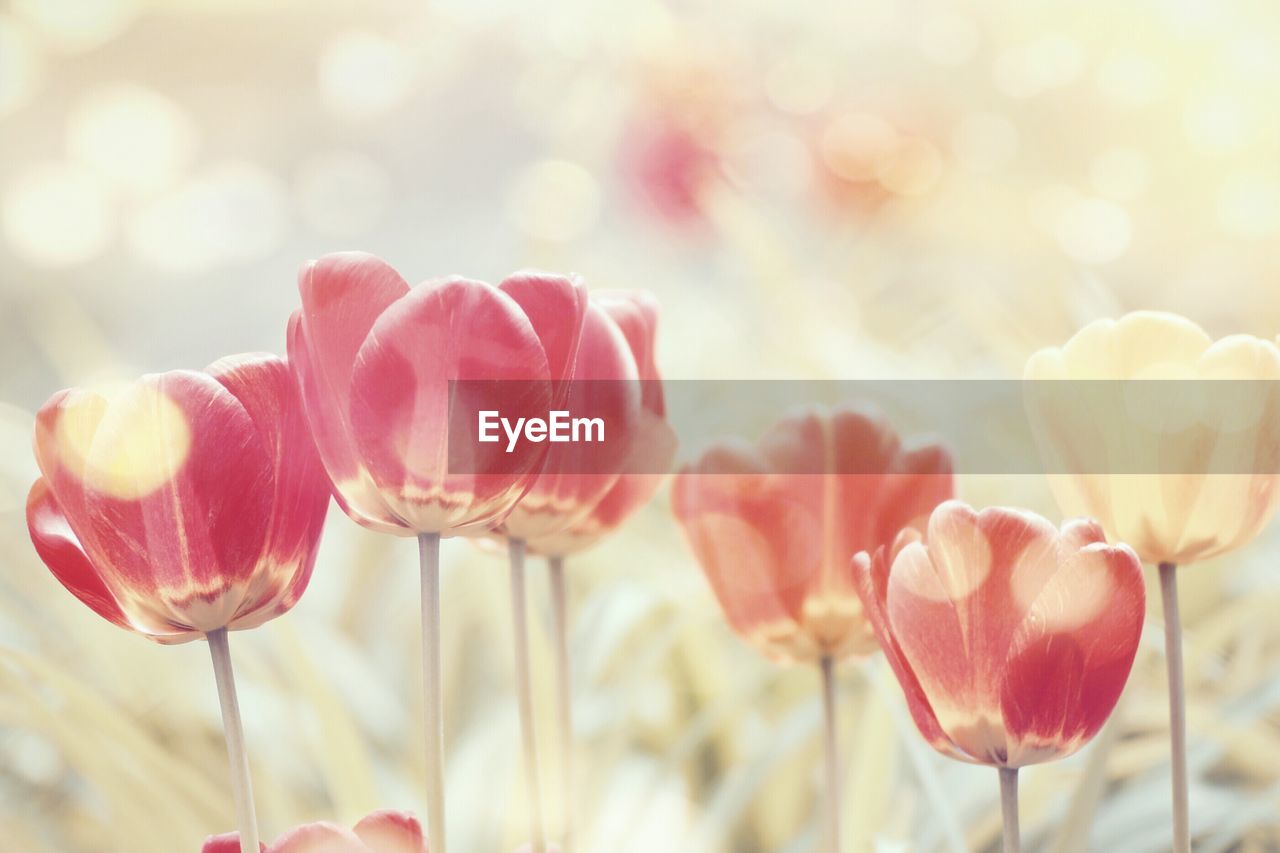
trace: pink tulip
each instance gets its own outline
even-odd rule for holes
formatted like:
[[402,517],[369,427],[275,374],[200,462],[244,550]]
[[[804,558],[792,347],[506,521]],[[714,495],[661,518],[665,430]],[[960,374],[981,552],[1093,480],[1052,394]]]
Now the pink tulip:
[[1019,509],[992,508],[977,512],[957,500],[940,505],[930,517],[925,539],[906,533],[893,548],[859,554],[854,561],[854,582],[874,631],[902,687],[917,728],[938,751],[964,761],[1012,769],[1068,756],[1086,744],[1108,718],[1129,675],[1144,620],[1145,592],[1139,559],[1127,545],[1109,546],[1099,525],[1091,520],[1069,520],[1059,530],[1043,518]]
[[26,510],[30,535],[40,557],[71,593],[110,622],[164,644],[188,642],[217,630],[252,628],[288,610],[298,601],[310,578],[330,494],[285,362],[271,355],[243,355],[220,360],[203,372],[177,371],[144,377],[110,394],[76,388],[55,394],[38,414],[34,449],[43,476],[32,486]]
[[586,313],[576,362],[564,379],[571,382],[564,408],[573,415],[601,418],[605,426],[604,441],[553,444],[547,448],[541,472],[527,493],[518,502],[498,530],[501,535],[526,541],[562,534],[584,519],[615,485],[633,452],[641,419],[641,374],[631,344],[608,307],[597,294],[592,294]]
[[623,335],[634,367],[634,374],[639,380],[639,410],[633,417],[627,459],[618,461],[621,473],[602,494],[594,496],[584,515],[581,511],[570,525],[530,538],[529,548],[532,552],[556,556],[565,556],[585,549],[616,529],[637,510],[650,500],[665,478],[663,473],[671,463],[676,447],[676,437],[666,418],[665,398],[655,357],[655,341],[659,309],[656,300],[645,291],[596,291],[591,294],[592,306],[598,306]]
[[304,407],[339,504],[358,524],[399,535],[483,533],[503,520],[542,470],[547,445],[526,443],[510,454],[493,444],[493,456],[476,459],[462,471],[449,467],[450,380],[520,381],[521,399],[502,400],[506,412],[545,415],[563,406],[587,315],[587,291],[579,279],[539,273],[517,273],[496,286],[459,278],[429,282],[411,289],[396,271],[380,259],[360,252],[328,255],[305,266],[298,279],[303,306],[289,321],[289,352],[302,392]]
[[[420,825],[416,818],[407,813],[384,810],[372,813],[350,829],[328,822],[305,824],[288,831],[270,846],[260,845],[262,853],[427,853],[428,848]],[[240,853],[240,839],[236,832],[208,838],[204,843],[201,853]]]

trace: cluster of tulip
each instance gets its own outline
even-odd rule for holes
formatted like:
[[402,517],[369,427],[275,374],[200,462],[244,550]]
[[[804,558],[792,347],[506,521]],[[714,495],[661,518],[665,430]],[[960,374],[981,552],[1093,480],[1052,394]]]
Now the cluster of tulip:
[[[330,496],[365,528],[419,539],[422,571],[423,648],[428,754],[428,834],[432,853],[446,851],[440,649],[439,543],[442,536],[495,537],[509,543],[522,725],[533,817],[532,850],[545,853],[529,673],[523,572],[526,549],[548,556],[552,567],[562,651],[565,647],[563,558],[596,542],[652,496],[660,481],[646,472],[666,467],[675,448],[654,363],[657,305],[646,293],[588,291],[578,278],[530,273],[515,274],[497,286],[456,278],[410,287],[391,267],[373,256],[341,253],[309,263],[300,274],[301,308],[288,323],[288,361],[262,354],[225,358],[203,372],[175,371],[104,391],[70,390],[55,395],[39,412],[34,445],[42,476],[31,489],[26,517],[34,546],[57,579],[91,609],[119,626],[165,644],[208,638],[221,702],[239,826],[238,837],[211,838],[205,850],[257,853],[260,843],[226,632],[255,627],[292,608],[309,583]],[[606,407],[627,440],[600,451],[592,445],[534,445],[470,474],[450,469],[446,434],[453,380],[517,380],[541,409]],[[326,823],[301,827],[277,841],[272,851],[337,850],[359,853],[427,850],[417,821],[405,815],[379,812],[349,831]],[[564,748],[568,750],[568,674],[560,667]],[[612,453],[588,464],[573,454]]]
[[[673,510],[732,627],[772,659],[820,665],[825,687],[829,850],[841,849],[833,671],[836,662],[883,650],[921,735],[944,756],[999,768],[1006,850],[1018,850],[1017,768],[1069,756],[1090,741],[1111,714],[1129,676],[1144,620],[1145,588],[1140,559],[1159,564],[1165,619],[1171,718],[1175,849],[1189,852],[1184,701],[1175,566],[1221,554],[1251,541],[1280,506],[1280,405],[1268,392],[1249,412],[1208,413],[1226,420],[1173,431],[1156,424],[1140,436],[1081,412],[1062,411],[1051,395],[1028,395],[1028,411],[1045,450],[1066,462],[1049,479],[1068,521],[1059,528],[1024,509],[992,508],[977,512],[954,498],[951,454],[938,445],[905,446],[884,419],[856,410],[809,414],[782,420],[756,447],[731,443],[713,448],[678,473],[673,491]],[[1026,364],[1026,380],[1280,380],[1280,348],[1243,334],[1214,342],[1196,324],[1172,315],[1138,312],[1117,321],[1098,321],[1081,330],[1063,348],[1040,351]],[[1089,470],[1080,448],[1099,448],[1118,461],[1144,447],[1177,470],[1134,474]],[[1203,469],[1227,444],[1240,473],[1210,473]]]
[[[349,830],[326,822],[296,828],[267,849],[259,840],[226,632],[259,626],[297,603],[311,576],[329,497],[365,528],[418,539],[421,561],[429,850],[445,851],[439,564],[440,538],[457,535],[504,541],[509,552],[517,674],[534,853],[546,853],[527,640],[524,561],[529,552],[547,557],[551,576],[565,810],[573,803],[564,559],[612,531],[654,494],[676,450],[654,357],[657,305],[645,293],[589,292],[577,278],[525,273],[493,285],[455,278],[410,288],[391,267],[369,255],[342,254],[309,263],[300,276],[302,307],[289,321],[287,362],[269,354],[225,358],[202,372],[174,371],[108,391],[69,390],[55,395],[38,415],[34,449],[42,474],[29,493],[28,522],[35,548],[61,584],[112,623],[165,644],[208,638],[220,695],[240,832],[208,839],[206,853],[325,850],[371,853],[428,850],[421,826],[409,815],[379,811]],[[883,650],[923,738],[948,757],[999,768],[1007,850],[1017,850],[1017,768],[1066,756],[1082,748],[1108,719],[1128,679],[1146,613],[1141,560],[1160,564],[1169,669],[1176,847],[1189,850],[1181,655],[1175,567],[1229,551],[1253,539],[1280,505],[1280,416],[1269,408],[1231,429],[1254,474],[1123,474],[1078,470],[1050,476],[1068,521],[1059,526],[1020,508],[973,509],[956,500],[951,453],[937,444],[905,445],[883,417],[845,408],[785,417],[758,445],[717,445],[677,473],[672,508],[732,627],[774,660],[818,665],[824,687],[829,850],[840,850],[835,673],[837,663]],[[1038,352],[1027,365],[1027,379],[1280,379],[1280,348],[1245,335],[1215,341],[1181,317],[1140,313],[1087,326],[1062,348]],[[497,466],[461,471],[449,466],[448,419],[454,380],[520,380],[542,410],[608,408],[627,441],[620,445],[526,445]],[[1039,435],[1066,459],[1081,440],[1108,446],[1109,426],[1028,404]],[[1191,460],[1212,453],[1213,434],[1200,429],[1150,437],[1163,454]],[[572,820],[566,813],[562,845],[570,849]]]

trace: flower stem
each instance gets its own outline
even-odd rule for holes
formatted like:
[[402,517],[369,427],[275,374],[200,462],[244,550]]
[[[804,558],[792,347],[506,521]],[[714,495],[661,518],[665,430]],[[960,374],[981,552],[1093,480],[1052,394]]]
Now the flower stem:
[[1181,624],[1178,599],[1176,563],[1159,563],[1159,570],[1164,618],[1170,716],[1174,833],[1174,850],[1178,853],[1189,853],[1190,849],[1188,781],[1187,776],[1185,686],[1184,677]]
[[1021,847],[1018,808],[1018,768],[998,767],[1000,784],[1003,826],[1003,853],[1020,853]]
[[443,699],[441,649],[439,534],[429,533],[418,536],[420,558],[422,655],[425,699],[424,711],[427,757],[427,805],[429,848],[434,853],[444,853],[446,841]]
[[823,690],[825,764],[827,784],[826,798],[827,802],[827,824],[828,850],[832,853],[839,853],[842,847],[840,810],[841,806],[841,787],[836,710],[836,696],[833,657],[826,655],[821,658],[820,665]]
[[563,821],[561,832],[561,853],[571,853],[573,840],[574,806],[574,762],[572,712],[572,692],[568,636],[569,632],[566,581],[563,557],[551,556],[548,561],[552,603],[552,614],[556,648],[556,671]]
[[525,561],[526,547],[523,539],[509,539],[510,572],[515,651],[516,685],[521,724],[527,789],[530,813],[532,853],[546,853],[546,840],[544,830],[531,675],[531,660],[525,578]]
[[226,629],[221,628],[207,633],[220,704],[229,761],[232,787],[242,853],[259,853],[259,839],[250,772]]

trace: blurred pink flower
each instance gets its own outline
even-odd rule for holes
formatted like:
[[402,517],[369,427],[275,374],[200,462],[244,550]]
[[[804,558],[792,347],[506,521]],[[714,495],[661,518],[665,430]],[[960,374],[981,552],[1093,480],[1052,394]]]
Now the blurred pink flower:
[[[320,822],[301,825],[286,832],[270,846],[260,845],[263,853],[426,853],[428,849],[418,819],[407,813],[381,809],[370,814],[350,829],[328,822]],[[229,833],[208,838],[204,843],[201,853],[240,853],[239,833]]]

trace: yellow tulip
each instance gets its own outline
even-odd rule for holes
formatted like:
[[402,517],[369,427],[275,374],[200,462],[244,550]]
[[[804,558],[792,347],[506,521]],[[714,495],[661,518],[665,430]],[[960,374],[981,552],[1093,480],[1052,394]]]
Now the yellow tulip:
[[[1060,392],[1047,385],[1028,385],[1027,404],[1034,428],[1050,460],[1050,484],[1065,515],[1097,518],[1113,541],[1124,541],[1147,562],[1184,564],[1203,560],[1241,547],[1257,536],[1280,505],[1280,387],[1261,383],[1280,379],[1280,347],[1266,340],[1239,334],[1213,341],[1198,325],[1177,315],[1144,311],[1089,324],[1060,348],[1041,349],[1026,363],[1026,380],[1078,380],[1070,391]],[[1089,383],[1085,380],[1184,380],[1176,389],[1153,390],[1154,384]],[[1207,380],[1250,380],[1212,388]]]

